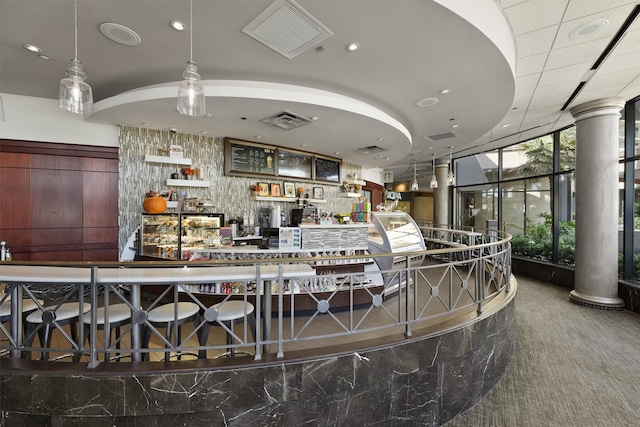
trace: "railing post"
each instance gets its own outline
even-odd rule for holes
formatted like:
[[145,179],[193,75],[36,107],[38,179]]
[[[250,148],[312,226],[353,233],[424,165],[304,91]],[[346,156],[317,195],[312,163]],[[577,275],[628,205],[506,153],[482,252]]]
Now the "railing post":
[[[412,336],[411,321],[411,307],[409,295],[411,295],[410,288],[411,277],[410,256],[406,254],[405,259],[405,269],[404,273],[405,279],[405,291],[404,296],[406,316],[406,322],[405,335],[408,337]],[[402,288],[402,282],[400,282],[399,287],[399,296],[401,295],[400,291]]]
[[13,358],[20,358],[21,354],[22,340],[22,296],[22,285],[15,283],[12,288],[11,295],[11,334],[17,346],[10,351]]
[[[92,369],[99,365],[97,358],[97,317],[98,303],[97,305],[98,295],[96,282],[97,272],[97,267],[92,265],[91,270],[90,297],[91,310],[90,313],[90,329],[91,331],[89,343],[89,357],[90,361],[88,367]],[[80,316],[79,324],[81,341],[80,345],[80,349],[82,349],[84,344],[84,330],[83,313]],[[105,336],[109,332],[108,324],[104,325]],[[109,319],[105,315],[105,320]]]
[[[262,300],[261,296],[262,292],[262,287],[265,286],[265,293],[266,291],[266,286],[263,282],[260,277],[260,264],[256,262],[256,303],[255,307],[256,321],[256,343],[255,355],[254,360],[258,361],[262,359],[262,338],[263,334],[262,327],[262,319],[263,315],[262,306]],[[267,349],[265,345],[265,351],[268,351],[268,347]]]
[[283,265],[281,261],[278,264],[278,343],[277,358],[284,358],[283,343],[282,337],[283,335],[283,298],[284,290],[283,281],[284,283],[283,274]]
[[142,361],[142,355],[140,351],[142,346],[142,340],[141,331],[142,325],[140,325],[146,321],[146,312],[140,308],[141,306],[141,301],[140,284],[136,283],[130,285],[130,300],[132,308],[132,315],[131,339],[132,343],[132,361]]
[[477,313],[480,314],[483,312],[482,306],[484,299],[484,278],[485,280],[483,256],[476,259],[476,295],[478,307],[477,308]]

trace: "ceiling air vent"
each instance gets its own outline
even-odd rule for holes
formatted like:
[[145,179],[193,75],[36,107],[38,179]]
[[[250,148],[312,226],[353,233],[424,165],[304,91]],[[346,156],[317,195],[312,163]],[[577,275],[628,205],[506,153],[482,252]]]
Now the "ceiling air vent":
[[454,132],[446,132],[442,133],[428,136],[423,136],[423,138],[429,141],[434,142],[446,139],[458,137],[458,135]]
[[332,35],[333,33],[292,0],[276,0],[246,26],[241,31],[246,34],[289,59],[294,57]]
[[312,122],[312,120],[307,118],[290,112],[286,110],[274,116],[263,119],[260,121],[262,122],[273,125],[286,130],[290,130],[307,124]]
[[370,146],[357,149],[356,151],[361,153],[364,154],[375,154],[388,151],[378,146],[373,145],[375,146]]

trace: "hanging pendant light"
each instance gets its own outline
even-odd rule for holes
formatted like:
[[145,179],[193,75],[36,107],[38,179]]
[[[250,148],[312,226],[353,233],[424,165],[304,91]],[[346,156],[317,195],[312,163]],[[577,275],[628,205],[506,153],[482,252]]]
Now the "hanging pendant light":
[[435,173],[435,153],[433,153],[432,156],[432,169],[433,173],[430,182],[430,187],[431,189],[435,189],[438,188],[438,182]]
[[197,72],[198,70],[192,59],[193,33],[192,0],[190,0],[190,57],[185,70],[182,75],[184,80],[180,83],[179,88],[177,102],[177,109],[180,114],[191,116],[203,116],[205,113],[205,98],[204,89],[200,81],[200,76]]
[[59,101],[58,106],[62,109],[73,113],[86,115],[93,113],[93,99],[91,87],[84,81],[87,77],[86,73],[83,70],[83,66],[77,58],[78,43],[77,6],[77,0],[74,0],[74,9],[75,45],[74,58],[68,63],[68,67],[65,71],[67,76],[60,81],[59,90]]
[[453,171],[452,154],[452,150],[453,146],[450,147],[449,164],[449,170],[447,178],[448,184],[449,186],[453,186],[455,182],[455,176]]
[[417,179],[416,168],[416,164],[417,162],[414,158],[414,172],[413,181],[411,186],[411,190],[413,191],[417,191],[419,188]]

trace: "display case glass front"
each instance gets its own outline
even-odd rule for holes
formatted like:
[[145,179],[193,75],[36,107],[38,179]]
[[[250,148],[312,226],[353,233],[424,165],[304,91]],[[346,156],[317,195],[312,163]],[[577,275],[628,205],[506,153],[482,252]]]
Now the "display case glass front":
[[388,252],[404,252],[425,250],[424,240],[421,231],[410,215],[405,212],[377,212],[373,214],[373,225],[369,230],[369,242],[373,242]]
[[179,226],[180,222],[179,214],[146,214],[142,214],[140,244],[140,255],[148,257],[167,259],[173,260],[178,259],[179,239]]
[[181,226],[180,231],[180,251],[181,255],[180,259],[187,260],[193,255],[193,251],[198,250],[216,248],[220,246],[221,242],[220,228],[224,226],[224,214],[218,213],[196,213],[192,214],[182,213],[180,222]]

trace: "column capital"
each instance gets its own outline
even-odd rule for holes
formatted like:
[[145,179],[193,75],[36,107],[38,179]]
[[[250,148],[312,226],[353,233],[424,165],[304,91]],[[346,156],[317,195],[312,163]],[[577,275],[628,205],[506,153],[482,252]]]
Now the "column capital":
[[626,102],[625,98],[617,97],[607,97],[583,103],[571,108],[570,112],[577,122],[578,121],[598,116],[607,115],[619,115]]

